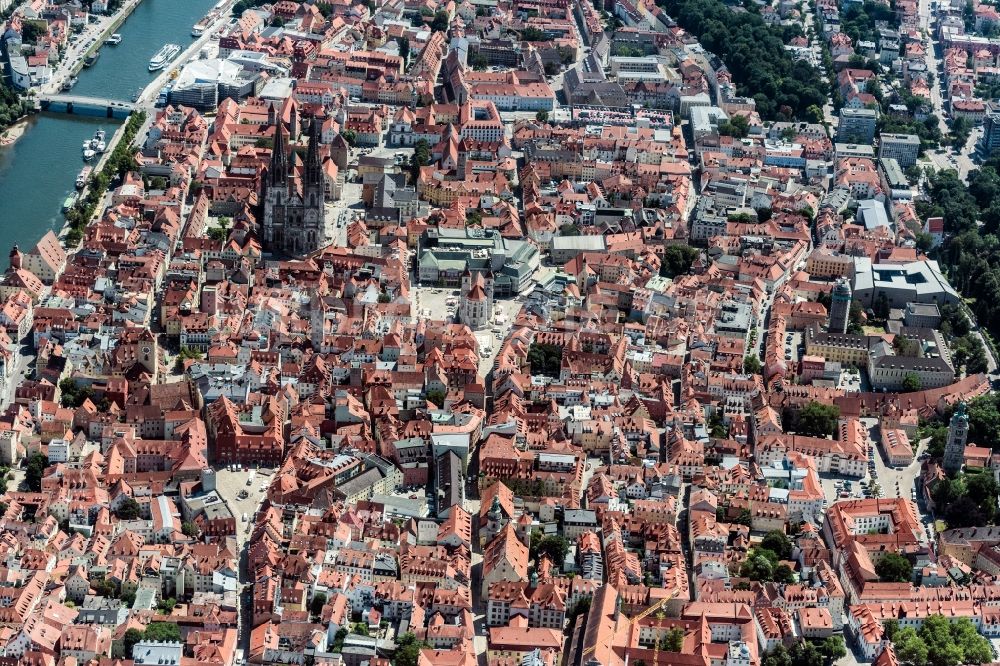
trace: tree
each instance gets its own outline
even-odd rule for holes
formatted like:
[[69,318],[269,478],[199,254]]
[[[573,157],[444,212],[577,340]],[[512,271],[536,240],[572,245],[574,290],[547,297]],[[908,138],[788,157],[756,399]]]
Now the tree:
[[848,655],[847,654],[846,646],[842,635],[832,635],[823,640],[819,645],[820,651],[826,659],[826,664],[830,664]]
[[228,228],[221,226],[215,226],[217,227],[212,227],[207,230],[207,234],[208,238],[216,242],[225,242],[228,238],[229,231]]
[[940,516],[944,518],[950,528],[981,526],[994,523],[997,517],[996,495],[1000,491],[992,475],[984,473],[975,474],[965,473],[958,475],[951,479],[943,479],[934,486],[932,498],[939,511]]
[[141,507],[137,501],[131,497],[126,497],[119,506],[116,512],[116,516],[122,520],[136,520],[141,514]]
[[431,23],[431,28],[433,31],[444,32],[448,30],[450,19],[448,12],[442,9],[437,11],[434,15],[434,17]]
[[443,407],[445,402],[446,396],[445,391],[433,389],[426,392],[425,397],[428,402],[430,402],[439,407]]
[[774,570],[774,576],[773,580],[776,582],[786,584],[792,584],[798,581],[793,570],[787,564],[779,564]]
[[489,66],[489,59],[483,54],[477,51],[469,56],[468,64],[476,70],[486,70]]
[[560,236],[577,236],[581,235],[580,228],[576,225],[571,223],[567,223],[560,226],[559,230]]
[[[709,420],[709,432],[710,436],[716,439],[724,439],[728,434],[728,429],[725,424],[720,409],[714,409]],[[723,511],[722,507],[718,507],[716,512]],[[724,522],[724,518],[719,518],[717,522]]]
[[571,545],[569,541],[564,537],[556,535],[549,535],[543,537],[537,544],[533,541],[534,559],[537,561],[542,555],[547,555],[552,562],[557,566],[561,566],[565,559]]
[[[1000,494],[1000,490],[993,474],[989,473],[979,473],[973,474],[964,474],[966,492],[967,496],[980,507],[984,508],[990,508],[995,506],[996,498]],[[992,522],[992,514],[989,521]]]
[[161,614],[168,615],[170,614],[176,605],[176,599],[171,597],[166,599],[162,599],[158,605],[158,609]]
[[[740,569],[740,576],[757,581],[766,582],[776,580],[776,569],[783,567],[789,572],[782,572],[781,577],[788,578],[792,571],[785,565],[779,565],[779,558],[775,552],[761,547],[755,547],[750,550]],[[789,579],[782,582],[791,582]]]
[[824,656],[814,641],[806,640],[795,644],[790,651],[790,656],[793,666],[821,666],[824,662]]
[[542,42],[546,40],[545,33],[538,28],[529,26],[521,31],[520,35],[523,41],[534,42]]
[[410,51],[410,43],[408,37],[401,37],[396,40],[399,48],[399,54],[405,64],[408,60]]
[[397,639],[396,643],[397,647],[393,662],[394,666],[417,666],[421,648],[430,646],[425,642],[418,640],[412,632],[407,632]]
[[960,151],[964,150],[972,129],[972,126],[969,120],[962,116],[958,116],[953,119],[951,127],[951,144],[955,150]]
[[853,300],[849,312],[849,319],[847,331],[848,333],[857,334],[862,334],[865,317],[862,307],[859,301]]
[[749,124],[748,120],[744,115],[732,115],[730,119],[719,124],[718,130],[720,135],[727,136],[731,136],[737,138],[743,138],[747,136],[749,132]]
[[318,617],[322,614],[322,611],[327,602],[327,597],[325,593],[321,592],[316,592],[312,598],[309,607],[311,614]]
[[918,632],[910,627],[898,629],[892,639],[900,662],[920,666],[956,666],[960,664],[979,664],[988,662],[993,660],[992,650],[987,639],[979,635],[975,627],[969,619],[961,618],[952,622],[940,615],[932,615],[926,619]]
[[182,533],[186,536],[193,538],[197,537],[199,533],[199,528],[195,523],[188,521],[184,521],[182,524]]
[[340,133],[343,138],[348,145],[352,147],[356,145],[357,138],[357,134],[354,130],[348,129],[342,129]]
[[[988,371],[988,361],[985,349],[979,337],[972,334],[968,334],[961,337],[955,338],[951,341],[953,359],[956,366],[965,366],[967,374],[984,373]],[[946,322],[942,321],[941,331],[944,332]]]
[[912,627],[906,627],[897,631],[893,642],[897,657],[901,663],[909,664],[913,666],[926,666],[928,655],[928,648],[920,638]]
[[39,453],[36,453],[28,458],[26,465],[25,483],[29,491],[38,492],[41,490],[41,481],[48,463],[47,457]]
[[773,650],[766,654],[762,660],[762,666],[792,666],[791,657],[786,647],[779,643]]
[[683,628],[679,627],[671,627],[663,637],[661,641],[661,649],[667,652],[674,653],[682,653],[685,633]]
[[24,20],[21,27],[22,32],[21,36],[23,44],[35,44],[39,37],[45,36],[48,33],[46,21],[36,20]]
[[723,0],[657,0],[656,4],[670,16],[686,31],[694,36],[706,50],[716,54],[732,74],[737,94],[753,97],[759,114],[765,120],[798,118],[811,106],[823,107],[831,85],[819,69],[804,61],[794,59],[786,50],[782,32],[767,25],[757,10],[734,12]]
[[132,656],[132,650],[135,645],[144,639],[144,632],[133,628],[127,630],[122,640],[123,648],[123,653],[125,657],[130,659]]
[[893,552],[889,552],[878,560],[875,568],[876,572],[879,576],[881,582],[893,582],[902,583],[912,581],[912,565],[905,557]]
[[922,388],[922,383],[918,374],[910,372],[906,374],[901,385],[902,392],[909,392],[920,391]]
[[336,632],[332,645],[330,647],[330,652],[334,653],[338,653],[342,652],[344,642],[349,632],[346,628],[342,627]]
[[789,538],[783,532],[774,530],[767,533],[761,541],[761,548],[769,550],[775,553],[779,559],[785,560],[791,558],[793,545]]
[[932,615],[926,619],[919,632],[919,636],[927,646],[927,663],[936,666],[956,666],[960,664],[981,664],[992,660],[992,650],[987,639],[979,635],[969,618],[961,618],[953,623],[941,615]]
[[143,635],[144,640],[164,642],[181,642],[181,634],[177,624],[170,622],[157,622],[155,621],[148,625]]
[[365,636],[369,636],[369,632],[367,624],[360,622],[353,624],[351,632],[357,635]]
[[567,614],[568,626],[572,627],[577,617],[588,612],[590,608],[592,599],[588,596],[579,598],[575,604],[568,610]]
[[558,345],[545,343],[533,343],[529,346],[527,358],[533,375],[545,375],[555,377],[559,376],[561,367],[562,353],[562,347]]
[[819,105],[813,104],[806,108],[805,113],[806,120],[809,122],[818,124],[824,122],[824,114],[822,109]]
[[796,425],[797,431],[802,434],[820,437],[826,437],[832,435],[836,428],[839,417],[839,407],[825,404],[815,401],[810,401],[800,410]]
[[59,386],[61,398],[61,403],[64,407],[73,408],[80,406],[88,399],[93,397],[93,389],[89,386],[78,386],[76,382],[70,377],[65,377],[60,381]]
[[414,151],[410,163],[412,180],[415,184],[419,175],[421,167],[426,166],[430,163],[430,147],[428,142],[424,139],[420,139],[414,145]]
[[542,122],[547,122],[549,118],[548,111],[542,110],[537,112],[535,117],[537,121]]
[[762,370],[761,362],[755,353],[751,352],[744,360],[744,373],[753,375],[760,374]]
[[693,263],[698,257],[700,253],[698,249],[687,245],[670,245],[665,248],[661,262],[660,274],[664,277],[673,278],[679,275],[688,273]]

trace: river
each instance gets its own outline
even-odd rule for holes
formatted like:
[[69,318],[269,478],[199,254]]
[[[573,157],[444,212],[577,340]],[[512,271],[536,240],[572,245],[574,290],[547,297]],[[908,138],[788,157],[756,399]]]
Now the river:
[[[61,205],[67,195],[74,191],[75,178],[85,164],[82,159],[81,143],[99,128],[105,128],[109,138],[120,121],[59,114],[43,113],[32,119],[32,125],[22,137],[10,147],[0,147],[0,252],[16,243],[24,249],[33,246],[47,230],[62,227]],[[82,70],[72,93],[131,101],[137,91],[147,86],[157,74],[148,71],[149,59],[163,44],[173,42],[185,48],[195,39],[190,35],[191,27],[212,8],[217,0],[143,0],[119,30],[123,40],[119,46],[103,45],[100,57],[93,67]]]

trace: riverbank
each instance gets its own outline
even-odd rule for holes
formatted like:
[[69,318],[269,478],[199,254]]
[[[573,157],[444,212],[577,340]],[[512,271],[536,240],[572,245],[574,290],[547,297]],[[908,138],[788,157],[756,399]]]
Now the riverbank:
[[97,23],[88,26],[77,37],[77,43],[71,45],[67,52],[54,71],[49,84],[41,88],[40,93],[55,93],[60,91],[62,86],[67,80],[76,76],[83,70],[85,59],[105,46],[104,41],[120,27],[135,10],[142,0],[128,0],[114,15],[101,17]]
[[65,215],[65,222],[58,235],[62,244],[67,251],[75,249],[82,239],[87,226],[98,216],[103,214],[104,196],[116,177],[123,177],[131,167],[134,142],[147,117],[145,111],[137,111],[129,116],[128,120],[113,134],[108,148],[75,204]]
[[0,133],[0,147],[6,147],[14,144],[18,139],[22,137],[29,127],[30,123],[30,118],[26,116],[19,120],[12,126]]
[[[76,114],[41,113],[29,116],[26,128],[18,127],[19,139],[10,149],[0,149],[0,201],[4,202],[4,214],[0,215],[0,247],[15,244],[30,248],[50,229],[63,237],[68,248],[76,247],[86,222],[91,222],[102,214],[108,191],[118,184],[111,181],[88,217],[70,226],[60,207],[68,196],[78,195],[85,204],[94,185],[87,187],[81,197],[74,186],[76,178],[85,163],[81,161],[81,142],[92,138],[97,130],[106,130],[108,150],[94,165],[94,174],[100,173],[113,152],[125,148],[125,138],[130,138],[130,151],[136,150],[156,112],[154,105],[160,89],[186,58],[197,57],[199,47],[212,43],[208,34],[197,40],[190,39],[191,27],[213,9],[218,0],[127,0],[111,22],[107,18],[92,26],[86,38],[77,41],[70,62],[88,48],[87,42],[108,31],[121,33],[123,40],[119,46],[103,46],[99,62],[81,72],[72,94],[129,101],[141,90],[143,98],[138,106],[149,115],[132,137],[123,137],[122,121]],[[176,43],[186,47],[169,69],[153,74],[148,71],[148,57],[163,43]],[[123,20],[124,12],[135,7],[127,20]],[[61,73],[65,77],[69,63],[64,63]],[[216,30],[223,24],[222,19],[212,27]],[[111,30],[121,20],[119,29]]]

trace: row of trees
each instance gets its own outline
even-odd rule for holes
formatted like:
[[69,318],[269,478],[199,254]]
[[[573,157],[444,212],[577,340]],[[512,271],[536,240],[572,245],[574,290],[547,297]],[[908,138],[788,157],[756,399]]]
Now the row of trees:
[[961,664],[977,664],[988,663],[993,660],[993,653],[989,641],[979,634],[972,622],[965,617],[952,622],[940,615],[932,615],[926,619],[920,629],[916,630],[911,627],[900,628],[897,620],[887,620],[884,624],[886,638],[894,644],[896,655],[900,662],[914,666],[957,666]]
[[798,642],[790,648],[780,645],[765,655],[761,661],[762,666],[828,666],[838,659],[844,658],[847,654],[843,636],[835,635],[822,640],[806,640]]
[[1000,333],[1000,154],[994,154],[977,170],[970,172],[967,187],[953,170],[940,171],[928,176],[929,201],[920,201],[917,205],[917,215],[922,219],[933,216],[943,217],[946,232],[950,237],[944,246],[937,248],[933,253],[947,273],[950,281],[968,300],[969,306],[979,322],[995,337]]
[[794,60],[785,48],[782,34],[765,24],[753,2],[746,12],[736,12],[719,0],[657,0],[657,4],[673,17],[687,31],[696,37],[705,48],[719,56],[731,72],[739,94],[755,98],[757,110],[763,119],[793,119],[806,116],[807,110],[813,107],[812,115],[826,103],[829,83],[816,68],[802,60]]
[[125,634],[122,640],[123,650],[123,656],[131,659],[133,646],[140,641],[177,642],[181,642],[181,635],[179,627],[176,623],[168,622],[152,622],[147,626],[145,630],[133,629],[129,629]]

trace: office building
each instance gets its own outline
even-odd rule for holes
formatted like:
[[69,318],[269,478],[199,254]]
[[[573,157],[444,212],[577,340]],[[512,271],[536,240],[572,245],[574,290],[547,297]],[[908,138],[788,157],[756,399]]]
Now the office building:
[[991,104],[988,107],[986,115],[984,119],[984,131],[979,145],[980,149],[985,155],[989,155],[995,150],[1000,149],[1000,109]]
[[864,108],[860,109],[842,108],[840,115],[837,138],[838,142],[865,144],[871,145],[874,141],[877,118],[876,110]]
[[880,143],[878,155],[880,159],[894,158],[904,170],[916,163],[920,147],[920,140],[918,136],[911,134],[904,134],[882,133],[879,138]]

